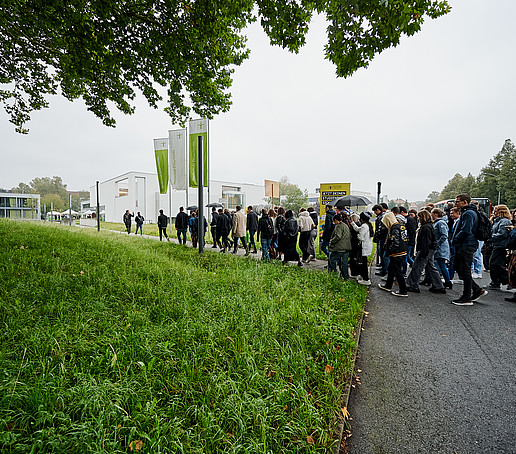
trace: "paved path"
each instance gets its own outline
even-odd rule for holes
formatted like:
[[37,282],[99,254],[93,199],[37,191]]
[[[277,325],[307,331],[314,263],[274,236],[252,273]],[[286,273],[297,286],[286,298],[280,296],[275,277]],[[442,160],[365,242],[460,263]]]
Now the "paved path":
[[[421,286],[421,294],[409,294],[408,298],[395,297],[373,286],[366,309],[369,313],[365,320],[356,367],[360,370],[360,383],[352,391],[349,408],[352,418],[348,452],[353,454],[386,453],[516,453],[516,304],[503,300],[508,294],[493,290],[473,306],[459,307],[449,303],[462,291],[462,286],[457,285],[446,295],[433,295]],[[479,283],[486,284],[490,281],[486,275]]]

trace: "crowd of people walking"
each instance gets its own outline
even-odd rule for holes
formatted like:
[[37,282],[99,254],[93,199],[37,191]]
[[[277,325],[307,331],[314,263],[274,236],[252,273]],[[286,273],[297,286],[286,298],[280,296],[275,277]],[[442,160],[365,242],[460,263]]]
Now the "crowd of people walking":
[[[398,297],[407,297],[409,292],[420,293],[420,285],[428,285],[431,292],[444,294],[456,284],[462,284],[461,296],[451,301],[454,305],[470,306],[488,293],[488,289],[496,289],[508,291],[516,287],[516,239],[515,218],[506,205],[497,205],[494,210],[490,219],[467,194],[458,194],[454,203],[450,203],[444,212],[430,204],[420,211],[412,210],[408,212],[401,207],[388,210],[385,204],[373,206],[376,217],[375,241],[381,262],[377,273],[385,281],[378,286]],[[485,270],[490,272],[491,282],[483,289],[474,280],[482,277],[482,263]],[[516,294],[505,299],[516,303]],[[398,290],[392,291],[395,280],[398,285]],[[407,263],[412,268],[407,275]],[[455,271],[458,275],[458,279],[454,280]]]
[[[326,256],[328,272],[338,272],[343,279],[356,279],[359,284],[370,286],[371,282],[369,270],[374,242],[379,263],[377,274],[382,280],[380,288],[400,297],[407,297],[410,292],[419,293],[422,286],[429,286],[429,292],[444,294],[456,284],[463,285],[461,296],[451,302],[457,305],[472,305],[491,289],[509,290],[516,285],[516,216],[504,205],[496,205],[490,219],[479,208],[468,194],[459,194],[454,203],[450,203],[444,212],[430,204],[420,211],[402,206],[389,209],[386,203],[374,205],[371,212],[354,213],[347,207],[325,205],[324,222],[319,226],[319,217],[313,207],[301,208],[297,218],[292,210],[285,210],[282,206],[261,210],[260,216],[249,206],[246,214],[239,204],[232,213],[229,209],[212,208],[209,225],[214,248],[219,248],[221,253],[230,252],[236,254],[241,244],[246,256],[258,253],[257,242],[260,246],[262,260],[280,259],[284,265],[294,261],[299,266],[316,260],[315,242],[320,230],[320,251]],[[194,248],[198,246],[198,210],[192,210],[189,216],[181,206],[174,223],[180,245],[186,244],[188,231]],[[159,234],[169,240],[166,231],[168,220],[161,209],[158,219]],[[490,272],[491,281],[487,288],[481,288],[474,280],[482,276],[483,269]],[[129,234],[132,214],[127,210],[123,217]],[[139,212],[136,219],[138,229],[142,232],[143,217]],[[208,230],[208,222],[204,219],[204,233]],[[516,293],[507,300],[516,302]],[[370,221],[375,215],[375,227]],[[396,283],[398,290],[392,291]]]

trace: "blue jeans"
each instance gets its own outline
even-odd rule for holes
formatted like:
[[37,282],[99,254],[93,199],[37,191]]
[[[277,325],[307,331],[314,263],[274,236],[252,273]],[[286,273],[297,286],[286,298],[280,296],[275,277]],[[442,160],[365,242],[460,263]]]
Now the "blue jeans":
[[262,260],[270,260],[270,258],[268,250],[271,244],[272,240],[272,238],[263,238],[262,236],[261,240],[262,256]]
[[140,224],[138,225],[137,223],[136,228],[136,234],[138,234],[138,230],[140,230],[140,234],[142,235],[143,234],[142,231],[142,224]]
[[254,236],[256,232],[256,230],[249,230],[249,240],[250,246],[254,246],[253,247],[256,251],[256,247],[255,240]]
[[405,275],[407,271],[408,264],[409,262],[412,266],[414,263],[414,261],[411,256],[414,246],[409,246],[411,245],[407,246],[407,253],[405,257],[404,255],[404,258],[402,266],[402,271],[404,275]]
[[320,249],[328,258],[330,255],[330,251],[328,251],[329,241],[323,239],[320,245]]
[[[179,242],[179,244],[186,244],[187,238],[187,229],[177,229],[177,234]],[[182,237],[184,238],[181,238]]]
[[481,247],[483,246],[484,242],[482,241],[478,241],[478,247],[474,254],[473,258],[472,271],[477,274],[482,274],[482,260]]
[[450,277],[447,266],[446,265],[446,259],[442,258],[436,258],[434,259],[437,270],[440,271],[446,283],[450,282]]
[[349,279],[348,267],[349,253],[350,251],[337,252],[335,251],[330,251],[328,266],[328,270],[331,272],[336,272],[336,267],[338,264],[340,271],[341,277],[346,280]]

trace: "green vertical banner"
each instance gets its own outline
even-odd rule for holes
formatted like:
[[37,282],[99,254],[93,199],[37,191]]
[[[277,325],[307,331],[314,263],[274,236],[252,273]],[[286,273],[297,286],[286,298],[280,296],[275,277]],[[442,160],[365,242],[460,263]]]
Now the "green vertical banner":
[[169,173],[168,159],[169,151],[169,138],[162,138],[160,139],[154,139],[154,145],[156,164],[158,180],[161,194],[166,194],[168,189]]
[[203,139],[203,185],[208,187],[208,158],[209,160],[208,151],[208,119],[199,119],[197,120],[193,120],[189,122],[189,160],[188,165],[189,183],[189,187],[197,188],[199,186],[198,175],[198,137],[202,135]]

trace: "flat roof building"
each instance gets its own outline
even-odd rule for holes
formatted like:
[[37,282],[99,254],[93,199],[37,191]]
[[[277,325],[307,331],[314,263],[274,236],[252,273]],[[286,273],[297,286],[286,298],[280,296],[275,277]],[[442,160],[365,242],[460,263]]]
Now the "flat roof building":
[[[198,192],[196,188],[189,188],[188,199],[185,190],[172,190],[165,194],[160,194],[157,174],[131,171],[99,183],[99,204],[105,207],[105,222],[122,222],[122,217],[126,210],[141,212],[146,221],[157,222],[159,210],[163,209],[165,214],[172,217],[176,215],[180,207],[197,206]],[[231,210],[240,205],[244,207],[249,205],[260,206],[266,203],[264,185],[214,180],[210,180],[209,195],[208,189],[204,187],[204,204],[216,202]],[[90,186],[90,209],[94,210],[96,205],[96,186]],[[209,214],[208,208],[205,208],[205,217]]]
[[0,192],[0,218],[6,218],[22,220],[41,220],[40,198],[40,194],[8,193],[4,192]]

